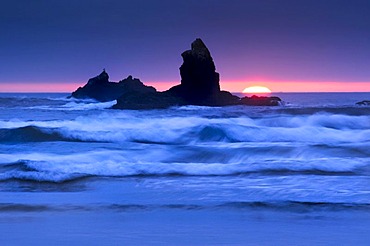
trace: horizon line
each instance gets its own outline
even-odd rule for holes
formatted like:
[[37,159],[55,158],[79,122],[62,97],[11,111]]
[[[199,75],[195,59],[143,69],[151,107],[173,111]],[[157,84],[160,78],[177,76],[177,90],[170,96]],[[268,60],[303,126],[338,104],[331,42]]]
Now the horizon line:
[[[267,93],[249,93],[237,92],[229,91],[230,93],[235,94],[253,95],[260,96],[258,95],[264,96],[272,94],[281,94],[285,93],[287,94],[292,93],[299,94],[312,93],[310,94],[319,93],[366,93],[370,93],[370,91],[283,91]],[[0,94],[72,94],[72,92],[68,91],[18,91],[8,91],[4,92],[0,91]],[[163,92],[161,91],[160,91],[158,92]]]
[[[263,86],[269,88],[272,92],[270,93],[333,93],[338,92],[359,93],[364,92],[362,93],[370,92],[370,82],[334,82],[294,81],[255,81],[248,80],[244,81],[228,81],[220,82],[221,89],[235,93],[241,93],[246,87],[253,86]],[[17,83],[0,83],[0,93],[71,93],[80,87],[85,85],[87,83],[85,82],[72,83],[68,82],[49,83],[45,82],[33,83],[15,82]],[[153,81],[151,82],[142,82],[146,85],[155,87],[159,91],[163,91],[167,90],[173,86],[178,84],[181,82],[165,82]]]

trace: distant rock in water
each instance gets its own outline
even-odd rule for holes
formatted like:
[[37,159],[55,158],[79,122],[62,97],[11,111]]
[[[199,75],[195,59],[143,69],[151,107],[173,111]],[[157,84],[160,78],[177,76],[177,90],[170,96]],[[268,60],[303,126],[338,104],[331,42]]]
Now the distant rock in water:
[[245,97],[241,98],[241,104],[245,105],[254,106],[279,106],[281,102],[281,100],[279,97],[275,97],[259,96],[254,95],[250,97]]
[[356,105],[363,106],[370,106],[370,100],[363,100],[365,101],[357,102]]
[[240,98],[227,91],[221,91],[219,82],[220,78],[219,74],[216,72],[216,68],[212,57],[207,47],[201,39],[196,39],[191,45],[191,49],[182,53],[183,63],[180,68],[181,84],[175,86],[164,92],[156,92],[144,93],[140,92],[126,93],[117,99],[117,104],[112,107],[118,109],[144,109],[167,108],[173,106],[191,105],[208,106],[222,106],[239,105],[262,106],[276,106],[280,104],[281,99],[277,97],[258,97],[256,96]]
[[111,101],[115,100],[121,96],[132,93],[153,93],[157,91],[154,87],[146,86],[138,79],[129,76],[125,79],[118,82],[109,82],[109,77],[108,73],[104,70],[101,74],[93,78],[89,79],[86,85],[77,89],[77,90],[72,93],[71,97],[82,99],[86,99],[91,98],[102,102]]

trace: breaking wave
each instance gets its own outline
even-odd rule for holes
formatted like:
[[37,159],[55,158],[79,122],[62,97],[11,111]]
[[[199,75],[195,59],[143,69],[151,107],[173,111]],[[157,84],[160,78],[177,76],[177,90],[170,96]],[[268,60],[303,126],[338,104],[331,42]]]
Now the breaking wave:
[[[370,175],[370,116],[367,112],[368,107],[358,108],[328,109],[302,109],[282,107],[275,109],[270,108],[238,107],[217,108],[189,106],[160,110],[139,111],[121,110],[100,110],[111,106],[114,102],[101,103],[90,101],[66,100],[48,100],[58,104],[46,106],[60,111],[48,111],[43,100],[37,102],[41,104],[32,106],[47,111],[48,119],[33,120],[13,117],[7,120],[0,120],[0,144],[4,150],[19,148],[19,153],[15,149],[10,155],[4,151],[0,153],[0,181],[23,180],[42,182],[64,182],[92,176],[103,177],[108,176],[119,177],[142,176],[200,176],[273,175]],[[96,151],[94,145],[84,148],[85,143],[103,144]],[[55,143],[60,145],[55,149],[48,151]],[[34,145],[43,147],[27,150]],[[19,105],[26,103],[20,100]]]
[[37,142],[60,141],[78,141],[77,139],[69,138],[64,136],[60,133],[53,129],[49,128],[43,128],[32,126],[24,126],[26,127],[21,127],[13,129],[0,129],[0,143],[16,143]]
[[191,116],[185,117],[174,116],[166,118],[158,117],[145,117],[137,113],[123,112],[115,115],[107,113],[89,116],[82,116],[72,120],[30,121],[11,120],[7,121],[0,121],[0,143],[10,143],[56,141],[79,141],[159,143],[168,144],[187,144],[211,142],[240,143],[251,142],[268,143],[287,142],[333,145],[349,143],[370,143],[370,115],[354,116],[330,114],[318,114],[306,116],[294,116],[278,115],[260,118],[243,117],[229,118],[211,118]]
[[[370,175],[370,157],[366,158],[313,158],[309,159],[295,158],[277,158],[273,159],[263,156],[252,158],[247,154],[241,155],[236,160],[231,154],[228,159],[224,156],[213,156],[213,159],[220,162],[204,162],[200,159],[196,159],[197,152],[190,156],[181,152],[171,156],[169,151],[158,150],[149,152],[144,156],[142,151],[135,155],[135,151],[95,151],[66,155],[47,154],[43,153],[21,154],[17,156],[6,154],[0,154],[0,181],[15,180],[20,180],[44,182],[62,182],[89,177],[121,177],[144,176],[222,176],[249,175],[326,175],[343,176]],[[173,161],[175,156],[183,162]]]

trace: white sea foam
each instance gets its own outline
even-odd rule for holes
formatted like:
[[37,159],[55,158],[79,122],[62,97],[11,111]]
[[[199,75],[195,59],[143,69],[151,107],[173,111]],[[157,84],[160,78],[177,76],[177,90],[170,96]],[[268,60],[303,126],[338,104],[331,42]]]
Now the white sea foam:
[[74,102],[70,102],[66,104],[61,106],[60,109],[79,110],[83,110],[100,109],[104,109],[112,107],[115,103],[116,105],[116,101],[111,101],[107,102],[98,102],[84,103]]
[[116,104],[116,101],[102,102],[97,102],[93,100],[83,101],[71,100],[67,100],[66,99],[67,103],[60,105],[53,105],[49,106],[43,105],[40,106],[26,107],[28,109],[36,109],[58,111],[75,111],[90,110],[107,109],[111,107],[115,104]]
[[[146,152],[128,151],[93,151],[81,153],[65,155],[61,155],[42,153],[18,154],[19,155],[5,154],[0,154],[0,168],[4,169],[0,176],[1,181],[11,178],[58,182],[88,176],[116,176],[123,177],[135,175],[193,175],[197,176],[220,175],[233,175],[260,172],[310,172],[314,174],[352,172],[359,175],[370,172],[370,158],[346,158],[306,156],[275,156],[263,155],[251,157],[244,155],[244,158],[235,158],[231,155],[228,160],[221,156],[217,155],[213,156],[214,162],[203,162],[201,158],[197,160],[192,156],[179,152],[176,155],[169,150],[159,148],[151,150],[149,148]],[[11,168],[6,168],[12,163]],[[211,160],[206,157],[206,161]]]
[[57,133],[69,139],[77,139],[83,141],[97,141],[120,142],[132,141],[147,142],[175,143],[218,142],[294,142],[298,143],[335,144],[370,142],[370,116],[353,116],[326,114],[318,114],[307,116],[296,116],[292,117],[282,116],[259,118],[240,117],[236,118],[206,118],[193,116],[183,117],[174,116],[165,118],[159,117],[146,117],[128,112],[123,112],[119,114],[107,113],[88,116],[80,116],[73,120],[27,121],[16,120],[0,121],[0,128],[4,130],[30,126],[38,128],[44,133]]

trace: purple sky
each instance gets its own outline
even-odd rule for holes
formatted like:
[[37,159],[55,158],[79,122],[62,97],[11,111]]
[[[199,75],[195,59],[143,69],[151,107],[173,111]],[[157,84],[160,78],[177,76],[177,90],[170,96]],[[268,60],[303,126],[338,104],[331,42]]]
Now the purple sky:
[[117,81],[131,74],[145,82],[154,81],[180,81],[178,69],[182,62],[181,53],[190,47],[190,43],[197,37],[202,38],[212,53],[217,69],[221,74],[222,81],[268,80],[277,81],[314,81],[365,82],[370,81],[370,1],[366,0],[190,0],[183,1],[165,0],[137,0],[133,1],[91,0],[47,0],[29,1],[20,0],[3,2],[0,11],[0,84],[15,82],[81,82],[101,72],[103,68],[107,69],[113,81]]

